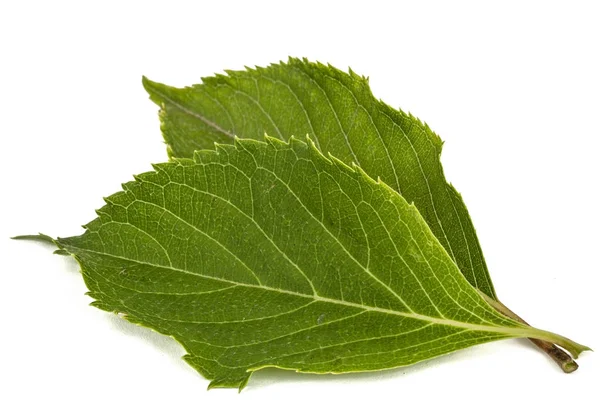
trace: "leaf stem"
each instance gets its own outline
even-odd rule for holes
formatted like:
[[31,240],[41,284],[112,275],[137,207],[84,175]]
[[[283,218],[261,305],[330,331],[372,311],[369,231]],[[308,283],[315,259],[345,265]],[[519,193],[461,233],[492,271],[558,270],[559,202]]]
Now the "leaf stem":
[[[553,343],[533,338],[529,338],[530,341],[544,352],[558,364],[564,373],[571,373],[578,369],[578,365],[574,360],[572,356],[554,344]],[[480,294],[486,302],[499,312],[506,316],[524,324],[531,326],[528,323],[499,301],[491,298],[484,293],[478,290]]]

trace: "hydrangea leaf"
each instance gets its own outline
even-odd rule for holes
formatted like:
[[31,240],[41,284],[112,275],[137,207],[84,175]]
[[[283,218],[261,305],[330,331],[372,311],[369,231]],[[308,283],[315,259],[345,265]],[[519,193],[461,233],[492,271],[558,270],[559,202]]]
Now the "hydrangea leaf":
[[375,98],[370,90],[367,79],[352,72],[345,73],[330,66],[292,58],[288,62],[244,71],[228,71],[226,76],[220,75],[203,79],[200,85],[178,89],[144,79],[144,85],[152,100],[162,107],[161,118],[163,131],[170,155],[177,157],[190,157],[196,149],[212,148],[214,142],[231,143],[235,137],[262,139],[264,133],[285,140],[292,136],[303,137],[308,134],[322,152],[330,153],[347,163],[354,162],[375,179],[379,177],[417,207],[437,237],[472,285],[495,300],[495,293],[474,227],[461,196],[445,179],[440,160],[442,141],[429,127],[411,115],[392,108]]
[[218,145],[216,150],[197,151],[192,159],[177,159],[154,166],[154,171],[138,175],[135,181],[124,184],[123,191],[110,196],[81,236],[55,239],[59,249],[77,258],[95,307],[124,315],[127,319],[174,338],[187,349],[186,361],[211,381],[210,387],[244,387],[254,370],[273,367],[316,373],[338,373],[379,370],[407,365],[473,345],[513,337],[532,337],[557,343],[576,356],[587,348],[561,336],[524,325],[495,311],[466,280],[416,208],[385,183],[371,179],[362,169],[321,154],[314,144],[293,139],[288,143],[269,138],[265,142],[238,139],[233,145]]

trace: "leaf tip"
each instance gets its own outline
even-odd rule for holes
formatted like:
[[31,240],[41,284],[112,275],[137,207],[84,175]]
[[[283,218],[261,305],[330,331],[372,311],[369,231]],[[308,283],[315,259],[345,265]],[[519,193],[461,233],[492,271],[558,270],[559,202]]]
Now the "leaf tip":
[[15,240],[25,240],[38,241],[52,244],[56,244],[56,243],[55,239],[49,236],[42,233],[37,233],[39,234],[29,235],[19,235],[11,237],[10,238],[10,239]]
[[163,92],[168,88],[168,86],[151,80],[143,75],[142,78],[142,85],[148,94],[151,101],[160,106],[163,101],[162,96]]

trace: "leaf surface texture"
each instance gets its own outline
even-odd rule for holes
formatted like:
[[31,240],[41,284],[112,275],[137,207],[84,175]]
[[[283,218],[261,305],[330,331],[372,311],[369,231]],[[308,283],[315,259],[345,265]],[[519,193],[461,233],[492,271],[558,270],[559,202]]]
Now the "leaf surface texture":
[[348,164],[356,163],[373,178],[380,178],[410,202],[414,202],[434,233],[471,284],[493,298],[496,296],[472,222],[460,195],[445,179],[440,160],[442,145],[440,138],[415,117],[390,107],[373,96],[366,79],[352,72],[346,73],[329,66],[291,58],[288,62],[244,71],[228,71],[228,75],[204,78],[202,84],[180,89],[167,86],[144,79],[144,85],[153,100],[162,107],[161,118],[163,131],[170,155],[177,157],[191,157],[196,149],[213,148],[213,142],[232,143],[234,137],[262,139],[264,134],[285,140],[293,136],[304,138],[308,134],[320,150],[325,154],[329,152]]
[[[315,373],[337,373],[386,369],[409,364],[477,344],[510,337],[538,337],[546,340],[551,334],[525,326],[498,313],[486,303],[464,277],[417,210],[386,184],[372,179],[358,167],[351,168],[335,158],[323,156],[314,145],[293,139],[288,144],[269,137],[266,141],[244,140],[195,153],[193,159],[176,159],[123,185],[124,191],[111,195],[81,236],[57,239],[57,245],[78,259],[94,305],[104,310],[124,314],[129,320],[175,338],[187,349],[186,361],[211,380],[211,387],[244,387],[253,371],[269,366]],[[565,346],[580,352],[583,348],[567,341]]]

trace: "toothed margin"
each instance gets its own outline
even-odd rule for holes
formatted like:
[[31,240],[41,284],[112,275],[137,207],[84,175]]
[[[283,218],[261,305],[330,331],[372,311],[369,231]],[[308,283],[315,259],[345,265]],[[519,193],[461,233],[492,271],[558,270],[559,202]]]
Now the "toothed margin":
[[[378,186],[388,192],[390,201],[404,202],[412,212],[419,213],[414,204],[408,204],[402,196],[379,178],[375,180],[367,174],[357,165],[348,165],[330,154],[326,156],[320,152],[310,137],[306,136],[306,142],[293,138],[286,142],[276,138],[265,136],[265,142],[249,139],[242,139],[236,138],[233,145],[216,145],[214,150],[207,150],[199,151],[194,154],[194,160],[182,158],[159,164],[153,164],[154,170],[134,176],[134,180],[123,184],[123,190],[105,198],[106,206],[117,203],[120,198],[129,194],[134,185],[141,185],[145,177],[158,179],[162,175],[170,175],[166,167],[170,165],[183,165],[202,164],[202,155],[206,155],[208,158],[217,157],[232,150],[248,149],[253,146],[261,151],[272,145],[276,149],[290,149],[299,157],[305,157],[306,155],[316,161],[324,162],[328,165],[356,176],[361,180]],[[71,253],[80,265],[86,284],[90,290],[87,294],[95,300],[90,304],[102,310],[115,313],[126,320],[172,338],[184,348],[187,354],[183,359],[200,373],[208,379],[213,379],[207,388],[226,387],[236,387],[241,391],[247,384],[253,371],[273,366],[282,369],[287,369],[272,365],[256,365],[246,370],[248,374],[239,381],[231,378],[215,378],[211,372],[197,363],[192,363],[192,358],[201,359],[201,355],[193,355],[188,348],[173,335],[159,328],[150,326],[133,316],[129,315],[117,307],[108,305],[101,300],[95,297],[98,293],[94,292],[89,281],[89,277],[83,266],[81,259],[76,255]],[[62,250],[67,251],[61,243],[61,238],[53,239],[45,234],[32,237],[55,243]],[[573,355],[577,358],[578,352],[590,349],[581,345]],[[421,219],[422,229],[430,229],[425,221]],[[87,225],[91,226],[101,223],[98,218]],[[103,207],[97,211],[100,217],[102,214]],[[437,240],[431,232],[432,240]],[[356,371],[345,371],[342,373],[348,373]],[[300,369],[294,369],[299,372],[304,372]],[[223,157],[225,163],[227,158]]]

